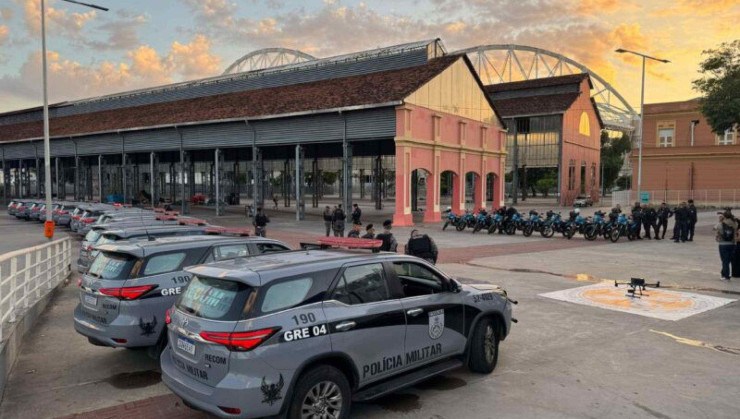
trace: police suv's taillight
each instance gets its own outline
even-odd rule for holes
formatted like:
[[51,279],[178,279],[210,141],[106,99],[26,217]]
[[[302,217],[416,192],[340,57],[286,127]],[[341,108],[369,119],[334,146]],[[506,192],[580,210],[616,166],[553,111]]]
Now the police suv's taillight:
[[171,323],[171,309],[167,309],[165,313],[165,324],[168,325]]
[[228,407],[218,406],[220,410],[222,410],[224,413],[236,415],[241,413],[241,410],[238,408],[234,408]]
[[264,342],[277,332],[280,328],[276,327],[253,331],[241,332],[212,332],[204,331],[200,333],[200,337],[207,341],[225,346],[234,351],[249,351],[255,348]]
[[125,287],[117,288],[102,288],[98,290],[100,293],[123,300],[134,300],[139,298],[155,288],[155,285],[146,285],[144,286]]

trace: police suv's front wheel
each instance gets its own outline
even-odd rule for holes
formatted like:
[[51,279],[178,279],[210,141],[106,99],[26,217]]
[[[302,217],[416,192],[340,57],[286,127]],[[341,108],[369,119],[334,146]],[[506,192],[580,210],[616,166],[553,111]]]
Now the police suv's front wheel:
[[469,360],[469,367],[472,372],[483,373],[491,373],[495,368],[497,363],[499,347],[499,333],[497,325],[492,318],[486,318],[479,321],[476,325],[471,337]]
[[288,415],[289,419],[309,419],[332,418],[343,419],[348,418],[351,405],[351,390],[347,379],[343,373],[334,367],[323,365],[305,372],[299,379],[294,391]]

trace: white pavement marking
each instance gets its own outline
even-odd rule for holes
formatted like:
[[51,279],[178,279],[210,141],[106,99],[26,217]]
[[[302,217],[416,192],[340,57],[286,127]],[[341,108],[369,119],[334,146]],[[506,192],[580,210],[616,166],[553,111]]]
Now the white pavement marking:
[[626,295],[626,288],[616,288],[611,281],[597,284],[540,294],[540,296],[557,300],[628,313],[664,320],[676,321],[729,304],[737,300],[684,292],[670,291],[650,288],[646,290],[641,298],[633,298]]

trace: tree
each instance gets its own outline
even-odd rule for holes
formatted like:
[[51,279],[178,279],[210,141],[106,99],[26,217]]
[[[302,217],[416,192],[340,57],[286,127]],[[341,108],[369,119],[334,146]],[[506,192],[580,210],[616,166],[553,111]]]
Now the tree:
[[555,178],[542,178],[536,181],[536,188],[539,192],[543,194],[543,197],[547,198],[549,191],[553,189],[556,186],[557,182]]
[[322,179],[324,184],[327,185],[331,186],[332,185],[336,182],[337,178],[337,173],[335,172],[325,171],[323,172],[322,173]]
[[740,122],[740,39],[729,43],[723,43],[716,49],[705,50],[701,54],[707,57],[704,61],[700,63],[699,70],[703,77],[693,81],[694,89],[700,92],[703,96],[700,102],[700,109],[715,133],[721,133]]
[[626,154],[632,150],[631,138],[624,132],[621,137],[611,138],[606,131],[602,131],[601,138],[601,165],[603,172],[603,183],[602,187],[609,190],[614,184],[624,163],[624,159]]

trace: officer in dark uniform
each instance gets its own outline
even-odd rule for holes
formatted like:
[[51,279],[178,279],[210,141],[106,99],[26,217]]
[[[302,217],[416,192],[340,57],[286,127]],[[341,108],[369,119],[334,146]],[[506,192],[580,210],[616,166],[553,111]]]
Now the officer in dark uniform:
[[353,223],[353,227],[349,232],[346,237],[353,238],[360,238],[361,226],[361,224],[357,223]]
[[651,234],[651,229],[655,229],[655,236],[658,240],[656,221],[657,221],[657,213],[653,207],[642,203],[641,207],[643,225],[645,232],[645,237],[648,239],[652,239]]
[[642,226],[643,219],[642,215],[642,210],[639,202],[636,201],[631,213],[633,221],[637,225],[636,239],[641,240],[642,238],[640,235],[640,226]]
[[366,234],[361,237],[361,238],[368,239],[375,239],[375,232],[373,224],[368,224],[366,227]]
[[257,213],[254,220],[255,232],[256,236],[266,237],[266,224],[270,222],[269,218],[265,215],[262,208],[258,206]]
[[353,204],[353,210],[351,214],[351,219],[352,217],[353,224],[357,224],[361,225],[361,218],[362,212],[357,203]]
[[438,250],[433,240],[427,234],[422,234],[417,230],[412,230],[410,238],[405,248],[405,252],[406,254],[422,258],[436,265],[438,254]]
[[687,211],[688,209],[687,233],[687,241],[693,241],[695,226],[697,222],[697,209],[694,205],[693,198],[688,201],[688,206]]
[[[668,219],[673,216],[673,213],[664,201],[657,211],[657,219],[658,221],[656,229],[656,239],[664,239],[668,224]],[[662,234],[659,233],[662,227]]]
[[398,244],[396,240],[391,231],[392,227],[392,220],[388,219],[383,222],[384,231],[376,236],[376,239],[381,240],[382,244],[379,250],[384,251],[396,252]]
[[675,216],[675,223],[674,234],[675,232],[674,242],[678,243],[679,241],[684,242],[687,240],[688,226],[689,215],[687,206],[685,202],[682,202],[679,206],[674,212]]

